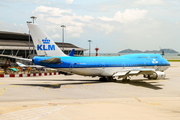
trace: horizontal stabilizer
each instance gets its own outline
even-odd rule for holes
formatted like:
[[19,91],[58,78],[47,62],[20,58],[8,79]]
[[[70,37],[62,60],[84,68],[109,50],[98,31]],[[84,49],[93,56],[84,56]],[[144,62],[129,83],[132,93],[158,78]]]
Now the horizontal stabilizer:
[[21,67],[24,67],[27,66],[19,62],[15,62]]
[[41,63],[45,63],[54,64],[61,63],[61,59],[59,58],[51,58],[49,59],[48,59],[40,61]]
[[7,55],[2,55],[1,53],[0,57],[5,57],[9,59],[10,58],[16,59],[19,60],[29,61],[29,62],[33,60],[31,59],[23,58],[15,56]]

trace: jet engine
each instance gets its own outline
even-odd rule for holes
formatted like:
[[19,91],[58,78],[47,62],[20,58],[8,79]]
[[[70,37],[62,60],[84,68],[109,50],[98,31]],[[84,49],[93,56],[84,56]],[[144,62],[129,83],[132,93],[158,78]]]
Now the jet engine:
[[152,74],[150,75],[144,75],[145,78],[157,80],[155,79],[163,79],[167,76],[166,75],[165,73],[160,71],[157,71]]

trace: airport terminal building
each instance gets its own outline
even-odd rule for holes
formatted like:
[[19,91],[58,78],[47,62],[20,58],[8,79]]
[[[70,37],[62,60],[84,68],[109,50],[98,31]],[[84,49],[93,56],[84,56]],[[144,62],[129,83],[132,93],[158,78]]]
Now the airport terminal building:
[[[21,57],[26,58],[32,57],[33,53],[33,43],[31,37],[30,38],[30,56],[29,53],[29,34],[24,33],[18,33],[10,32],[0,31],[0,54],[3,55],[8,55],[17,56]],[[82,56],[84,55],[84,51],[88,50],[76,46],[70,43],[64,43],[64,51],[65,54],[69,54],[72,49],[75,49],[75,56]],[[63,47],[63,43],[57,42],[55,42],[60,49],[62,49]],[[34,52],[36,56],[36,49]]]

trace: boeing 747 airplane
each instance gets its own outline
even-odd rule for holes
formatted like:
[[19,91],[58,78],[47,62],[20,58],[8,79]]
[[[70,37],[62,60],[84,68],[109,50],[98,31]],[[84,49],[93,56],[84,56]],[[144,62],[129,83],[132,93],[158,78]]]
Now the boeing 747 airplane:
[[33,59],[34,64],[35,64],[51,68],[60,70],[60,71],[72,74],[76,74],[86,76],[90,76],[94,77],[96,76],[100,77],[101,82],[102,81],[110,81],[116,78],[120,79],[121,78],[124,82],[126,81],[130,81],[128,77],[135,75],[144,75],[145,78],[152,79],[161,79],[165,78],[165,73],[164,71],[169,68],[170,64],[168,61],[159,54],[132,54],[119,56],[109,57],[82,57],[68,56],[64,54],[61,50],[44,31],[36,24],[32,24],[28,23],[28,27],[36,49],[39,56],[35,56]]

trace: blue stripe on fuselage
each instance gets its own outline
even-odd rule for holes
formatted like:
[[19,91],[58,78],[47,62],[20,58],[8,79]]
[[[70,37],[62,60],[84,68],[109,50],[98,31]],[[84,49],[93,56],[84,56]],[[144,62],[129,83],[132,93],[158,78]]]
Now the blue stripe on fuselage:
[[[119,56],[109,57],[76,57],[64,56],[60,57],[56,56],[52,57],[41,57],[37,56],[32,59],[34,59],[34,63],[40,65],[48,67],[57,68],[67,68],[71,67],[76,68],[82,68],[107,67],[131,67],[148,66],[170,66],[170,63],[164,58],[159,54],[130,54],[128,55]],[[51,58],[61,58],[61,60],[62,64],[56,64],[40,63],[41,59],[42,60],[50,59]]]

